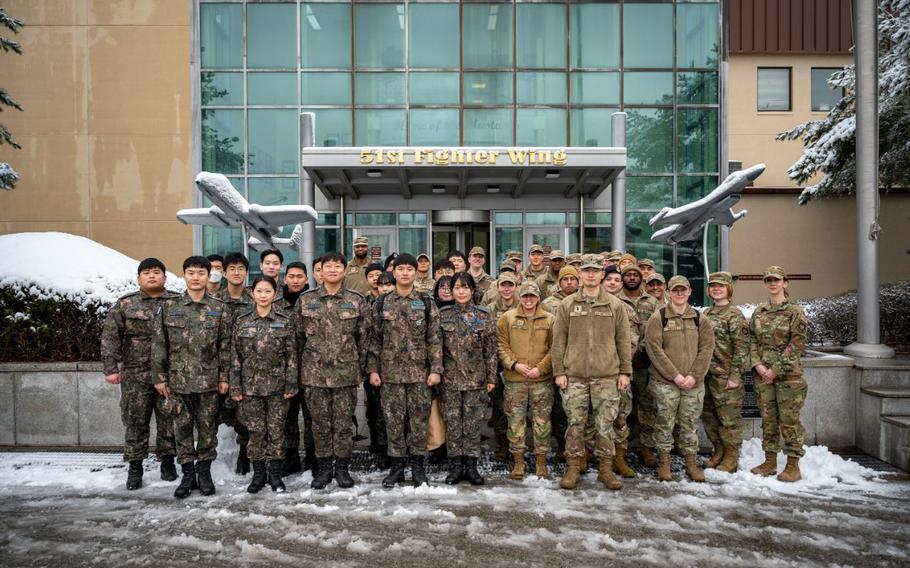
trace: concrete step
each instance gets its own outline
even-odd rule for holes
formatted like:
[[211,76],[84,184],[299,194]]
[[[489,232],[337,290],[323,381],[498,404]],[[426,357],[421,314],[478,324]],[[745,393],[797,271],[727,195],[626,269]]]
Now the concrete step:
[[880,360],[855,358],[854,364],[860,374],[861,387],[876,387],[880,386],[891,387],[901,387],[910,388],[910,358],[904,357]]
[[910,471],[910,415],[881,415],[881,437],[879,458],[906,471]]
[[910,387],[901,386],[897,387],[892,387],[878,386],[876,387],[861,387],[861,395],[863,398],[872,397],[874,406],[878,406],[879,415],[910,415]]

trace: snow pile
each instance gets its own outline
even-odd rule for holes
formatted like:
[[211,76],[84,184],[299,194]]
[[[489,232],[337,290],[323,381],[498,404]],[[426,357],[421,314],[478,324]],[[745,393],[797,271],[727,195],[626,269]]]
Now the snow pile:
[[[41,299],[64,299],[73,301],[85,308],[94,305],[110,306],[121,296],[137,290],[136,278],[139,261],[84,237],[58,232],[9,234],[0,236],[0,287],[10,287],[30,294]],[[168,289],[182,290],[184,281],[168,271]]]
[[248,206],[248,205],[237,190],[223,174],[206,172],[200,172],[196,177],[196,183],[212,201],[220,201],[231,207],[237,212],[243,212]]

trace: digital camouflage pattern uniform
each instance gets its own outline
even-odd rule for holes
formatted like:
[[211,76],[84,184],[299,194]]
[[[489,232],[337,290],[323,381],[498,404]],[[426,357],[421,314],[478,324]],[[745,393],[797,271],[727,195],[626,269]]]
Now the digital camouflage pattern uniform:
[[233,324],[232,363],[230,371],[230,397],[242,396],[239,406],[239,413],[249,432],[249,440],[247,448],[249,459],[254,461],[279,460],[284,458],[285,427],[288,403],[283,394],[297,395],[297,362],[298,356],[297,341],[290,324],[290,315],[274,306],[267,316],[260,316],[255,308],[238,317]]
[[489,310],[471,304],[465,305],[455,304],[441,308],[439,312],[443,349],[442,413],[446,428],[447,454],[452,457],[459,456],[480,457],[481,427],[487,403],[486,387],[498,383],[495,321]]
[[[227,425],[235,430],[237,443],[244,446],[248,444],[250,434],[248,429],[243,425],[239,410],[239,404],[227,395],[220,395],[219,402],[218,423]],[[224,303],[225,309],[229,312],[231,320],[235,321],[238,317],[254,309],[255,303],[249,288],[245,287],[239,298],[233,298],[225,287],[213,296]]]
[[[740,427],[744,389],[741,372],[748,362],[749,354],[749,330],[748,325],[741,311],[735,306],[729,304],[725,306],[712,306],[702,314],[711,321],[714,332],[715,346],[706,381],[706,390],[701,418],[708,438],[716,448],[722,446],[739,449],[742,442]],[[739,383],[736,388],[726,389],[727,380]]]
[[[166,383],[172,397],[180,408],[175,417],[175,439],[178,464],[215,460],[216,455],[219,396],[218,389],[219,382],[228,383],[231,362],[230,337],[232,326],[230,315],[223,302],[205,294],[199,302],[195,302],[187,293],[166,299],[159,309],[151,353],[151,366],[155,383]],[[194,449],[194,429],[196,434],[196,443]]]
[[354,433],[353,418],[357,397],[357,389],[362,379],[365,364],[370,322],[370,303],[363,295],[343,287],[334,295],[322,286],[300,295],[294,315],[294,328],[297,335],[300,352],[299,380],[304,389],[306,403],[311,413],[317,458],[348,458],[351,454]]
[[121,297],[109,312],[104,323],[101,340],[101,356],[104,375],[120,373],[121,403],[121,417],[125,430],[124,461],[144,460],[148,453],[151,415],[154,411],[156,422],[156,454],[159,458],[176,455],[174,436],[173,417],[165,411],[165,399],[158,394],[154,387],[155,377],[151,372],[150,361],[152,339],[154,335],[156,313],[165,300],[176,295],[166,290],[160,297],[152,297],[141,291]]
[[[314,445],[311,415],[305,401],[303,390],[301,388],[296,395],[288,399],[288,406],[285,429],[285,448],[290,452],[299,452],[300,442],[300,416],[302,413],[304,424],[304,444],[308,451],[314,449]],[[296,307],[296,303],[292,305],[280,294],[273,303],[273,307],[293,316]]]
[[654,449],[654,426],[656,418],[656,406],[648,388],[649,380],[648,368],[650,363],[648,358],[643,339],[645,326],[651,316],[662,304],[655,298],[643,292],[636,298],[631,298],[623,287],[618,294],[618,298],[630,301],[634,305],[640,325],[640,335],[639,348],[633,352],[632,403],[632,418],[638,425],[639,445]]
[[[386,426],[381,403],[381,387],[372,386],[369,381],[369,377],[366,373],[363,383],[364,393],[365,413],[370,433],[370,452],[376,454],[387,454],[387,437]],[[372,333],[373,322],[372,317],[372,307],[377,299],[370,294],[366,298],[369,305],[370,317],[370,333]],[[364,352],[369,346],[369,336],[365,343]]]
[[403,296],[394,291],[374,301],[372,312],[373,329],[370,335],[367,363],[367,373],[377,372],[382,380],[381,399],[386,424],[389,456],[395,458],[405,457],[409,451],[412,456],[427,456],[428,424],[431,405],[431,389],[427,384],[428,374],[433,373],[443,374],[442,343],[438,308],[430,296],[412,290],[408,295]]
[[807,337],[807,319],[801,307],[786,301],[776,305],[762,303],[755,310],[750,321],[750,366],[765,365],[775,372],[776,378],[772,384],[766,385],[756,378],[755,382],[762,420],[763,448],[765,452],[780,452],[780,437],[784,440],[783,453],[790,457],[803,457],[804,431],[800,421],[800,413],[807,394],[807,384],[802,374],[800,358],[805,349]]

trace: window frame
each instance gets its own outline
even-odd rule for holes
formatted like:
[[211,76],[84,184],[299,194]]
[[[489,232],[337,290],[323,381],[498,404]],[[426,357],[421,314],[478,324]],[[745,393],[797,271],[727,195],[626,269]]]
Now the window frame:
[[[761,113],[774,112],[793,112],[793,70],[792,66],[758,66],[756,72],[756,110]],[[778,108],[770,109],[761,107],[760,90],[761,85],[760,76],[762,70],[786,70],[788,75],[787,90],[787,109],[782,109]]]
[[[831,72],[828,77],[835,72],[843,70],[843,67],[810,67],[810,80],[809,84],[810,96],[810,112],[828,113],[832,109],[824,110],[815,108],[815,102],[813,97],[814,91],[814,86],[813,82],[814,76],[814,72],[818,70],[830,70]],[[845,97],[845,88],[842,87],[839,89],[841,98]],[[828,87],[827,80],[825,82],[825,86]],[[834,89],[828,89],[834,92]]]

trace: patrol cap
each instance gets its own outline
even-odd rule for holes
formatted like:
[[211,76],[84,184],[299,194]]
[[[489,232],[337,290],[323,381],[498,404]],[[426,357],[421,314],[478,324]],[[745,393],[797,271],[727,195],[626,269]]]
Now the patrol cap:
[[632,264],[626,266],[621,269],[620,274],[624,275],[629,272],[633,271],[637,272],[641,277],[642,273],[641,270],[636,264]]
[[554,250],[550,253],[549,257],[552,261],[554,259],[565,260],[565,256],[563,252],[559,250]]
[[648,266],[653,269],[655,268],[655,263],[652,259],[644,258],[639,260],[638,261],[637,263],[639,267]]
[[558,278],[560,280],[564,278],[569,276],[574,277],[577,279],[579,278],[579,274],[577,270],[572,265],[567,265],[562,268],[559,273]]
[[516,267],[513,261],[507,259],[502,262],[499,267],[500,272],[504,271],[508,271],[515,272]]
[[568,255],[566,259],[568,264],[582,263],[582,255],[579,253],[572,253]]
[[530,247],[528,252],[529,254],[534,253],[543,253],[545,252],[543,246],[538,244],[535,244]]
[[427,260],[431,260],[428,254],[428,253],[423,252],[419,254],[418,254],[416,258],[418,260],[420,260],[422,258],[426,258]]
[[592,268],[603,269],[603,258],[601,255],[593,254],[585,254],[582,258],[582,263],[581,270]]
[[715,272],[710,274],[708,282],[710,284],[717,284],[732,285],[733,281],[732,276],[729,272],[721,271],[723,272]]
[[656,272],[647,277],[646,282],[647,283],[649,283],[653,281],[658,281],[664,284],[666,284],[666,280],[664,276],[661,274]]
[[367,237],[363,236],[359,236],[355,238],[353,242],[353,246],[369,246],[369,240]]
[[783,268],[779,266],[769,266],[765,271],[763,278],[763,280],[773,278],[784,280],[788,280],[787,274]]
[[516,259],[520,260],[522,257],[522,253],[519,251],[514,250],[510,250],[506,252],[506,257],[510,259]]
[[685,276],[679,275],[674,275],[669,281],[667,288],[671,290],[676,287],[680,287],[691,288],[690,284],[688,280]]
[[519,288],[519,298],[527,295],[532,295],[540,297],[540,290],[536,283],[528,280],[523,282]]
[[485,252],[483,248],[479,246],[476,246],[471,249],[469,253],[469,257],[471,256],[478,255],[486,257],[485,256]]
[[508,283],[515,285],[517,284],[517,280],[513,274],[514,273],[505,272],[507,273],[500,274],[497,284]]

